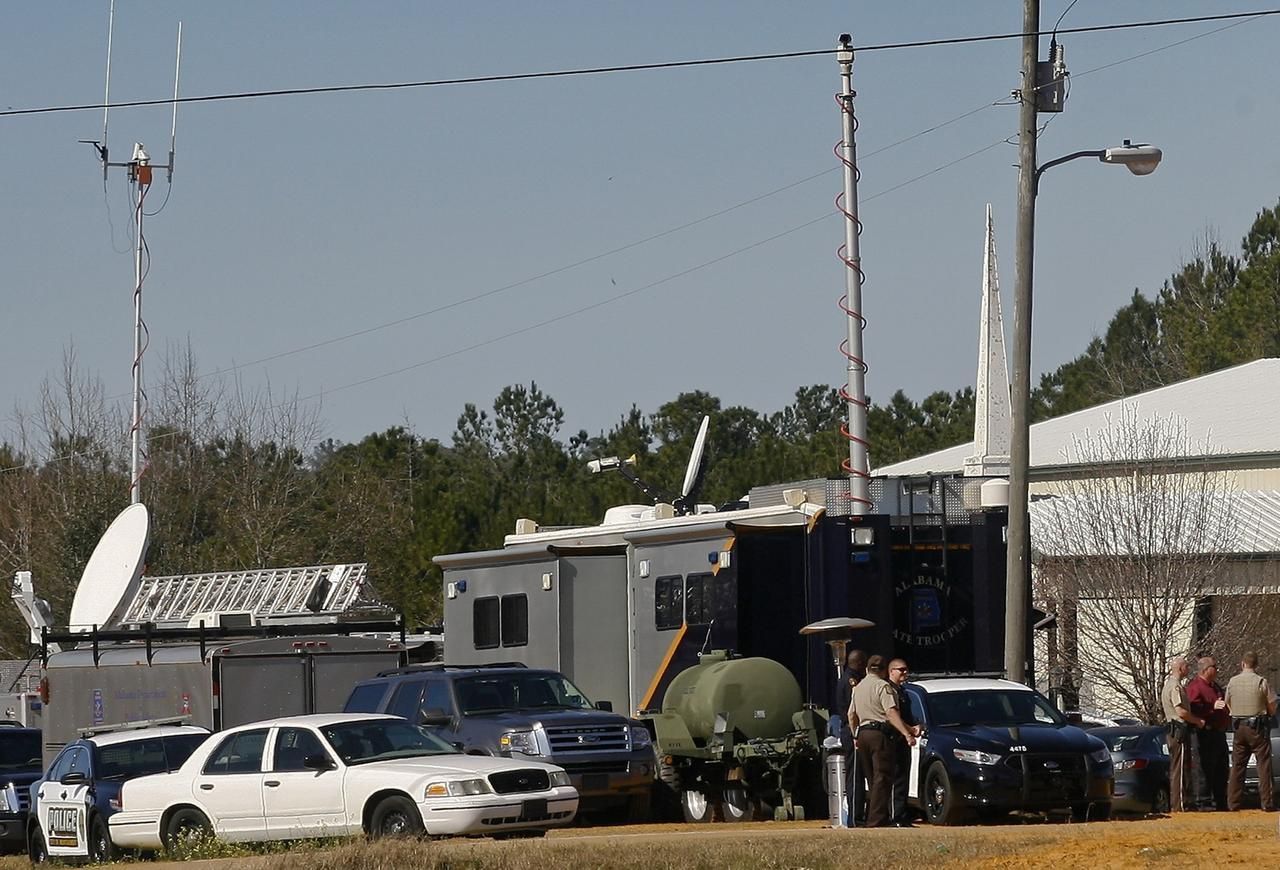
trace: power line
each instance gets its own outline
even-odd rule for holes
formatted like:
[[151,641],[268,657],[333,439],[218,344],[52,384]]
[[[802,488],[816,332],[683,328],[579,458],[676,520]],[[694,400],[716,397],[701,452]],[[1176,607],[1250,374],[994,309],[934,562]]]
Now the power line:
[[[824,49],[597,67],[400,82],[338,85],[247,91],[208,95],[41,107],[0,111],[0,117],[25,116],[83,111],[241,100],[272,97],[396,90],[532,80],[684,68],[825,56],[833,54],[836,49]],[[1280,14],[1280,8],[1247,12],[1152,20],[1061,29],[1058,34],[1090,33],[1262,17]],[[1023,32],[1017,32],[890,43],[875,44],[854,48],[859,53],[980,43],[1024,38]],[[1036,36],[1051,35],[1055,31],[1036,31]]]

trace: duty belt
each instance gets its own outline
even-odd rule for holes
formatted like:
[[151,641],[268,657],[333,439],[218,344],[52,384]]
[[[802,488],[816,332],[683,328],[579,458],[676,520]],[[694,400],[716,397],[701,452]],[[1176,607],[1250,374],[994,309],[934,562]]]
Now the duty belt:
[[1269,717],[1265,714],[1258,714],[1258,715],[1247,717],[1232,717],[1232,724],[1233,730],[1245,725],[1256,730],[1261,730],[1267,727],[1269,723]]

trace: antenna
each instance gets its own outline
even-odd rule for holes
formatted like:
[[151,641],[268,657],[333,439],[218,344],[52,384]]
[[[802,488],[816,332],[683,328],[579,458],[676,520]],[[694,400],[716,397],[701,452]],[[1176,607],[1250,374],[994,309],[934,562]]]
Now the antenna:
[[592,460],[587,463],[589,472],[618,471],[621,475],[638,487],[656,502],[669,501],[680,516],[695,513],[697,492],[701,485],[705,464],[704,460],[705,444],[709,428],[710,416],[704,416],[697,432],[679,496],[673,496],[661,488],[652,485],[641,479],[631,468],[637,462],[634,455],[626,459],[608,457]]
[[155,165],[142,142],[135,142],[130,160],[126,162],[111,162],[109,158],[108,131],[110,100],[110,82],[115,0],[111,0],[109,8],[106,73],[102,140],[78,140],[94,146],[102,165],[104,190],[110,167],[126,168],[129,184],[134,187],[134,224],[135,236],[134,259],[134,352],[132,366],[132,408],[130,430],[130,504],[138,504],[141,500],[141,477],[145,469],[146,456],[143,441],[143,420],[146,398],[143,382],[143,356],[149,343],[149,333],[142,315],[142,299],[143,281],[149,268],[150,254],[143,232],[143,219],[146,214],[145,199],[152,183],[153,171],[158,168],[166,171],[168,185],[172,185],[176,153],[176,125],[181,57],[182,23],[178,22],[170,144],[167,164]]

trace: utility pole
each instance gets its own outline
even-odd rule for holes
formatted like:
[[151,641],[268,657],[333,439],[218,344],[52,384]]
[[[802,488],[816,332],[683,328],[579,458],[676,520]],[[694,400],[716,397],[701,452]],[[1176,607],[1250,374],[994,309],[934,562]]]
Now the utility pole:
[[1040,9],[1039,0],[1024,0],[1019,135],[1019,168],[1017,210],[1012,377],[1011,382],[1011,430],[1006,569],[1005,670],[1008,679],[1022,683],[1026,677],[1030,580],[1029,491],[1029,445],[1032,307],[1038,91],[1037,86]]

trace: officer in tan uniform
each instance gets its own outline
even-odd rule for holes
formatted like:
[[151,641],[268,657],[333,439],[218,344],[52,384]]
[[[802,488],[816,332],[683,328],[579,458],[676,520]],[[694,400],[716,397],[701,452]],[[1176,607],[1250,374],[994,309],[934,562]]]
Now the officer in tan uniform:
[[1274,809],[1273,796],[1270,731],[1276,708],[1276,700],[1265,678],[1256,673],[1258,658],[1255,652],[1246,652],[1241,663],[1242,671],[1228,682],[1225,697],[1230,714],[1234,734],[1228,792],[1228,806],[1231,811],[1241,809],[1244,792],[1244,775],[1248,757],[1252,754],[1256,760],[1259,782],[1260,804],[1264,812]]
[[915,746],[916,738],[899,713],[896,689],[885,679],[886,672],[884,657],[876,655],[869,658],[866,677],[854,689],[848,713],[848,722],[856,736],[857,762],[868,780],[867,827],[885,827],[891,824],[890,802],[897,761],[895,741],[903,738],[909,746]]
[[1175,656],[1169,662],[1169,673],[1161,692],[1161,700],[1166,727],[1166,734],[1170,755],[1170,808],[1172,812],[1184,811],[1183,794],[1185,781],[1184,750],[1190,743],[1190,727],[1203,728],[1206,722],[1191,712],[1186,692],[1182,682],[1190,672],[1185,657]]

